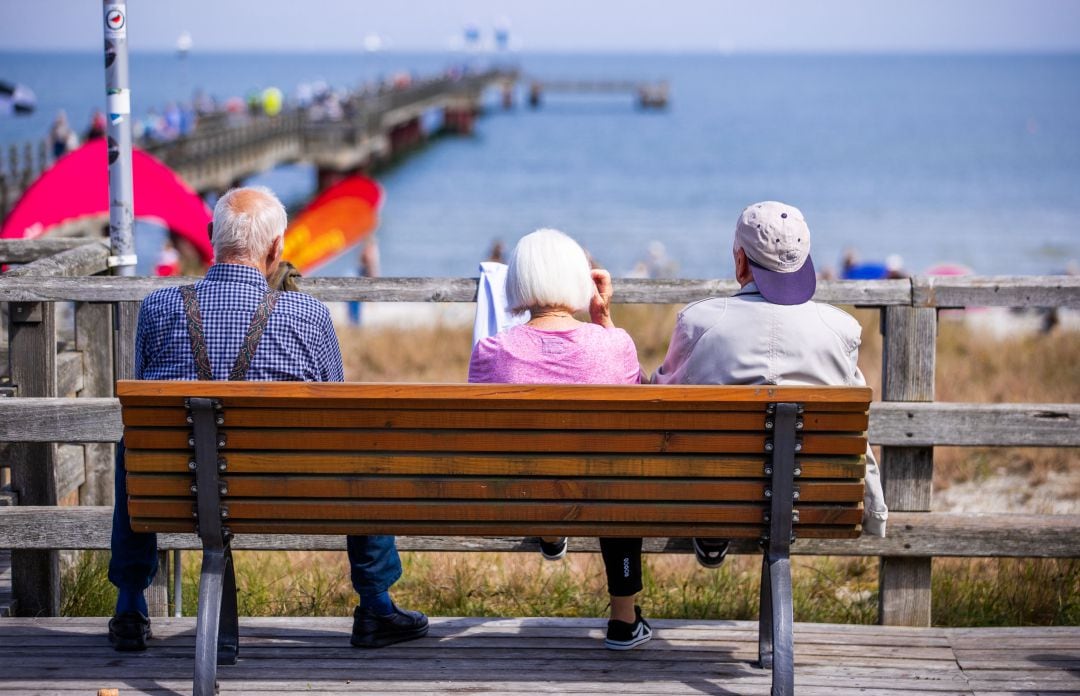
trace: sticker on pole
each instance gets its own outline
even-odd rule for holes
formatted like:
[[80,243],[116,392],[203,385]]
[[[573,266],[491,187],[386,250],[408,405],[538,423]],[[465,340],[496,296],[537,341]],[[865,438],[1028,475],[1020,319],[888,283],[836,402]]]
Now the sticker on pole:
[[123,9],[119,6],[112,6],[105,11],[105,28],[107,36],[118,37],[125,35],[126,18]]

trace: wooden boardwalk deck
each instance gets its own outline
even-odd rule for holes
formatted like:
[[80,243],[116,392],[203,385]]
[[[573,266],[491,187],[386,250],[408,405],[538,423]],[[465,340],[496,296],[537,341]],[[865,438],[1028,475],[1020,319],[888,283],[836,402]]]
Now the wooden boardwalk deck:
[[[596,619],[544,618],[512,619],[434,618],[430,635],[418,641],[373,651],[354,650],[347,645],[351,618],[254,618],[241,620],[241,659],[237,665],[218,670],[222,694],[364,693],[369,694],[618,694],[622,696],[666,694],[724,695],[769,693],[769,675],[750,664],[756,656],[756,624],[749,622],[654,620],[654,640],[641,650],[618,654],[602,648],[602,621]],[[799,696],[856,694],[890,696],[935,695],[1080,694],[1080,627],[1037,628],[929,629],[796,623],[796,692]],[[104,618],[40,619],[0,619],[0,694],[94,694],[100,688],[116,688],[120,694],[191,694],[195,619],[154,619],[155,638],[146,654],[116,654],[107,643]]]

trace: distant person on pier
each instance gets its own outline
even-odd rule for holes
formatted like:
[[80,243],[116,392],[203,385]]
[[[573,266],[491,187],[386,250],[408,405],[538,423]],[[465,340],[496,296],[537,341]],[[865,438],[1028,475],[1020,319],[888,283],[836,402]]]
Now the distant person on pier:
[[841,279],[846,280],[872,280],[905,278],[909,276],[903,269],[903,258],[897,254],[890,254],[883,262],[867,261],[860,261],[856,250],[848,248],[845,252],[842,262]]
[[49,131],[48,142],[49,150],[55,160],[78,147],[79,143],[78,137],[69,124],[65,110],[59,110]]
[[[342,356],[328,309],[312,297],[303,293],[271,291],[267,282],[281,261],[287,213],[278,199],[266,188],[241,188],[228,191],[215,205],[211,235],[217,262],[201,281],[189,286],[165,288],[151,293],[141,304],[135,342],[135,378],[151,380],[223,380],[339,382],[343,380]],[[424,636],[429,622],[423,614],[398,608],[387,591],[403,572],[393,536],[347,536],[347,546],[352,582],[361,600],[354,612],[351,642],[356,647],[379,647]],[[123,440],[117,447],[114,508],[109,579],[118,589],[116,611],[109,623],[109,640],[118,651],[143,651],[152,633],[144,593],[158,571],[156,535],[132,532],[126,503],[125,452]]]
[[[688,305],[679,313],[665,359],[651,380],[656,383],[737,385],[786,384],[866,386],[857,362],[862,328],[852,316],[830,305],[810,301],[816,289],[814,265],[810,256],[810,231],[799,209],[769,200],[746,207],[736,225],[733,251],[736,279],[742,288],[732,297],[706,299]],[[877,462],[868,447],[865,481],[863,529],[870,534],[884,537],[887,515]],[[696,559],[705,567],[720,567],[728,550],[728,541],[720,539],[693,539]]]
[[[358,269],[360,277],[367,278],[380,277],[380,254],[377,242],[374,237],[370,237],[361,247]],[[358,301],[353,301],[348,304],[350,322],[355,325],[360,325],[362,316],[362,303]]]
[[91,117],[90,123],[84,137],[84,141],[90,141],[99,138],[105,137],[107,133],[107,124],[105,115],[99,110],[95,109]]
[[[516,313],[529,312],[529,321],[479,340],[473,348],[469,369],[469,383],[637,384],[640,380],[640,368],[634,343],[626,332],[615,327],[610,315],[612,288],[610,274],[602,269],[591,270],[585,252],[574,240],[557,230],[541,229],[522,238],[511,253],[506,279],[506,297],[510,310]],[[620,651],[636,647],[651,639],[651,630],[634,600],[642,588],[641,565],[642,538],[600,538],[600,545],[606,571],[611,610],[604,647]],[[567,552],[567,538],[541,538],[541,552],[547,560],[560,560]],[[573,314],[588,311],[591,323],[578,321]]]
[[487,261],[497,263],[505,263],[505,243],[500,239],[496,239],[493,243],[488,255]]

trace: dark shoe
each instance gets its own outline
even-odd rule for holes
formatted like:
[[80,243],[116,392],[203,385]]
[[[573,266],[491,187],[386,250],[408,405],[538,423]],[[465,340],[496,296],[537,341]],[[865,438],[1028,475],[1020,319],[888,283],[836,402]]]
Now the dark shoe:
[[717,568],[722,564],[728,552],[730,541],[721,539],[692,538],[693,546],[696,558],[700,565],[707,568]]
[[387,616],[378,616],[358,606],[354,611],[354,621],[350,643],[354,646],[365,648],[377,648],[422,637],[427,634],[429,626],[428,618],[422,613],[398,608],[395,603],[393,613]]
[[562,559],[566,555],[568,546],[568,539],[564,537],[554,542],[550,542],[540,539],[539,543],[542,555],[546,560],[553,561]]
[[111,618],[108,625],[109,631],[109,640],[116,651],[142,651],[147,649],[146,640],[152,637],[150,619],[137,611],[125,611]]
[[652,636],[652,629],[642,616],[640,607],[635,604],[635,612],[636,618],[633,624],[617,620],[609,620],[605,642],[605,648],[613,650],[629,650],[648,642]]

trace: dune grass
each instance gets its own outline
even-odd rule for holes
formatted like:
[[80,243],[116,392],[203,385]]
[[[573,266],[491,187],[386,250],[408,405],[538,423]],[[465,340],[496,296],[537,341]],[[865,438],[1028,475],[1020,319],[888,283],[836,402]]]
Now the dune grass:
[[[549,563],[534,553],[402,553],[406,574],[393,589],[398,603],[437,616],[607,616],[607,601],[600,555],[572,552],[563,563]],[[1080,398],[1080,339],[1071,332],[993,339],[966,328],[962,323],[944,318],[939,325],[936,397],[942,401],[1076,403]],[[934,559],[933,623],[941,626],[1080,625],[1080,559]],[[241,615],[348,615],[355,603],[344,552],[236,552]],[[698,567],[690,555],[645,555],[642,604],[647,617],[754,620],[758,611],[759,557],[737,555],[713,572]],[[464,382],[470,350],[469,328],[437,325],[424,328],[345,328],[340,331],[348,380]],[[868,624],[877,621],[877,558],[793,557],[795,620]],[[1055,474],[1069,474],[1059,496],[1075,505],[1080,493],[1075,451],[1049,448],[939,448],[935,454],[935,490],[961,483],[985,482],[1002,475],[1018,476],[1033,487]],[[64,616],[110,614],[115,595],[106,578],[107,553],[84,553],[64,576]],[[634,337],[643,367],[649,372],[661,364],[678,307],[625,305],[615,307],[614,319]],[[855,312],[864,328],[860,363],[870,385],[880,393],[881,342],[876,311]],[[183,614],[194,615],[197,592],[199,553],[185,553]]]

